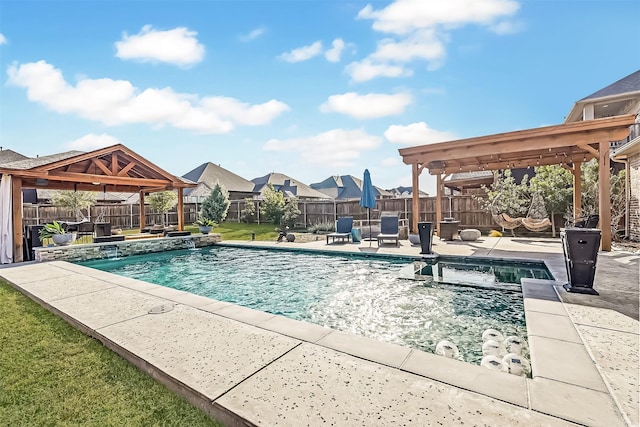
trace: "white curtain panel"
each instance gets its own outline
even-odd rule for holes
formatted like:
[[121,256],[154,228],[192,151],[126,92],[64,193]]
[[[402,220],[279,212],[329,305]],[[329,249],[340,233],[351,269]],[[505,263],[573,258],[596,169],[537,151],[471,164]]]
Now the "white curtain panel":
[[4,264],[13,263],[13,240],[11,198],[11,175],[2,175],[0,183],[0,263]]

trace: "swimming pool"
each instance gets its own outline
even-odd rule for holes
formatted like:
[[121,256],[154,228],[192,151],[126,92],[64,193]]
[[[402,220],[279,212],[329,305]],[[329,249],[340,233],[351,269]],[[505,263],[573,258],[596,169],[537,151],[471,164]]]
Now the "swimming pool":
[[[526,337],[526,331],[522,295],[517,291],[441,283],[425,276],[425,269],[419,269],[417,280],[408,280],[400,273],[415,262],[407,259],[370,257],[214,246],[199,250],[184,250],[127,257],[119,260],[98,260],[81,263],[86,266],[216,299],[393,343],[433,352],[439,340],[449,340],[456,344],[464,361],[479,364],[482,357],[482,332],[489,328],[496,329],[507,335]],[[532,265],[523,271],[533,271]]]

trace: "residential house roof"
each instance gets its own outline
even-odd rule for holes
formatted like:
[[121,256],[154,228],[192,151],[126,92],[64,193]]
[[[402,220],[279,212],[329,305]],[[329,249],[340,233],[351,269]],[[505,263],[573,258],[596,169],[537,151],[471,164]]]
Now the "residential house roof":
[[[310,187],[338,200],[357,199],[361,198],[362,186],[362,180],[351,175],[343,175],[341,176],[332,176],[318,183],[311,184]],[[393,195],[389,192],[374,185],[374,192],[377,197],[392,197]]]
[[630,114],[638,114],[640,111],[640,69],[623,78],[581,99],[575,103],[565,119],[565,123],[574,122],[584,120],[584,113],[585,107],[590,106],[593,111],[593,119]]
[[583,100],[606,97],[616,95],[624,94],[632,92],[640,91],[640,70],[635,72],[603,88],[582,99]]
[[9,149],[1,149],[0,147],[0,165],[2,165],[10,163],[21,160],[28,159],[28,157]]
[[250,193],[254,191],[254,183],[220,166],[210,162],[206,162],[182,176],[184,178],[198,183],[198,186],[184,191],[185,196],[200,197],[204,197],[208,195],[213,187],[219,182],[228,192],[237,192]]
[[283,192],[288,197],[295,197],[303,199],[326,199],[330,198],[326,194],[314,189],[299,181],[284,174],[273,172],[264,176],[252,179],[254,186],[253,191],[261,193],[267,188],[268,184],[272,184],[275,190]]
[[67,159],[85,153],[82,151],[75,151],[70,151],[32,158],[20,155],[23,158],[7,163],[2,163],[2,167],[9,169],[16,169],[25,170],[50,164],[58,161]]
[[[395,197],[412,197],[413,192],[413,188],[410,186],[400,186],[387,190],[387,191]],[[419,190],[419,197],[427,197],[430,195],[429,194],[421,190]]]

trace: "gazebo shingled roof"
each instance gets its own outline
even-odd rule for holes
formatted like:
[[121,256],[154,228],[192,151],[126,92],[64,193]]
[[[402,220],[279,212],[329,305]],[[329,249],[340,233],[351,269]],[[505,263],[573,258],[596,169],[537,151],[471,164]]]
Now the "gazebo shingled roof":
[[[120,192],[128,193],[139,192],[141,208],[140,223],[144,228],[144,195],[153,192],[176,189],[178,193],[178,229],[183,231],[183,188],[196,187],[196,184],[188,180],[174,176],[123,145],[118,144],[89,152],[68,152],[35,158],[25,159],[3,164],[0,168],[0,174],[12,176],[12,206],[21,206],[21,188],[37,188],[61,190]],[[22,226],[21,209],[13,208],[14,263],[22,260]]]
[[[423,169],[427,169],[429,173],[438,177],[436,211],[438,232],[442,215],[440,203],[443,176],[457,172],[509,169],[532,166],[559,164],[571,170],[574,175],[574,205],[579,215],[581,187],[580,170],[581,163],[598,157],[600,166],[600,214],[601,224],[610,224],[609,142],[622,140],[629,135],[629,128],[635,121],[635,114],[626,115],[530,129],[400,149],[399,151],[404,163],[412,166],[413,187],[418,189],[418,178]],[[611,240],[611,229],[605,226],[602,230],[602,250],[610,250]],[[413,214],[412,229],[417,230],[419,207],[418,198],[413,198]]]

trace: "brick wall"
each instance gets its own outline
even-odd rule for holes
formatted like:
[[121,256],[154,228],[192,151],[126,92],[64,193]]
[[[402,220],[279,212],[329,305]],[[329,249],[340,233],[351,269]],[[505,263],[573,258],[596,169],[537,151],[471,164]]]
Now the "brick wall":
[[640,240],[640,154],[637,154],[629,158],[630,174],[630,208],[629,212],[630,224],[630,238],[633,240]]

